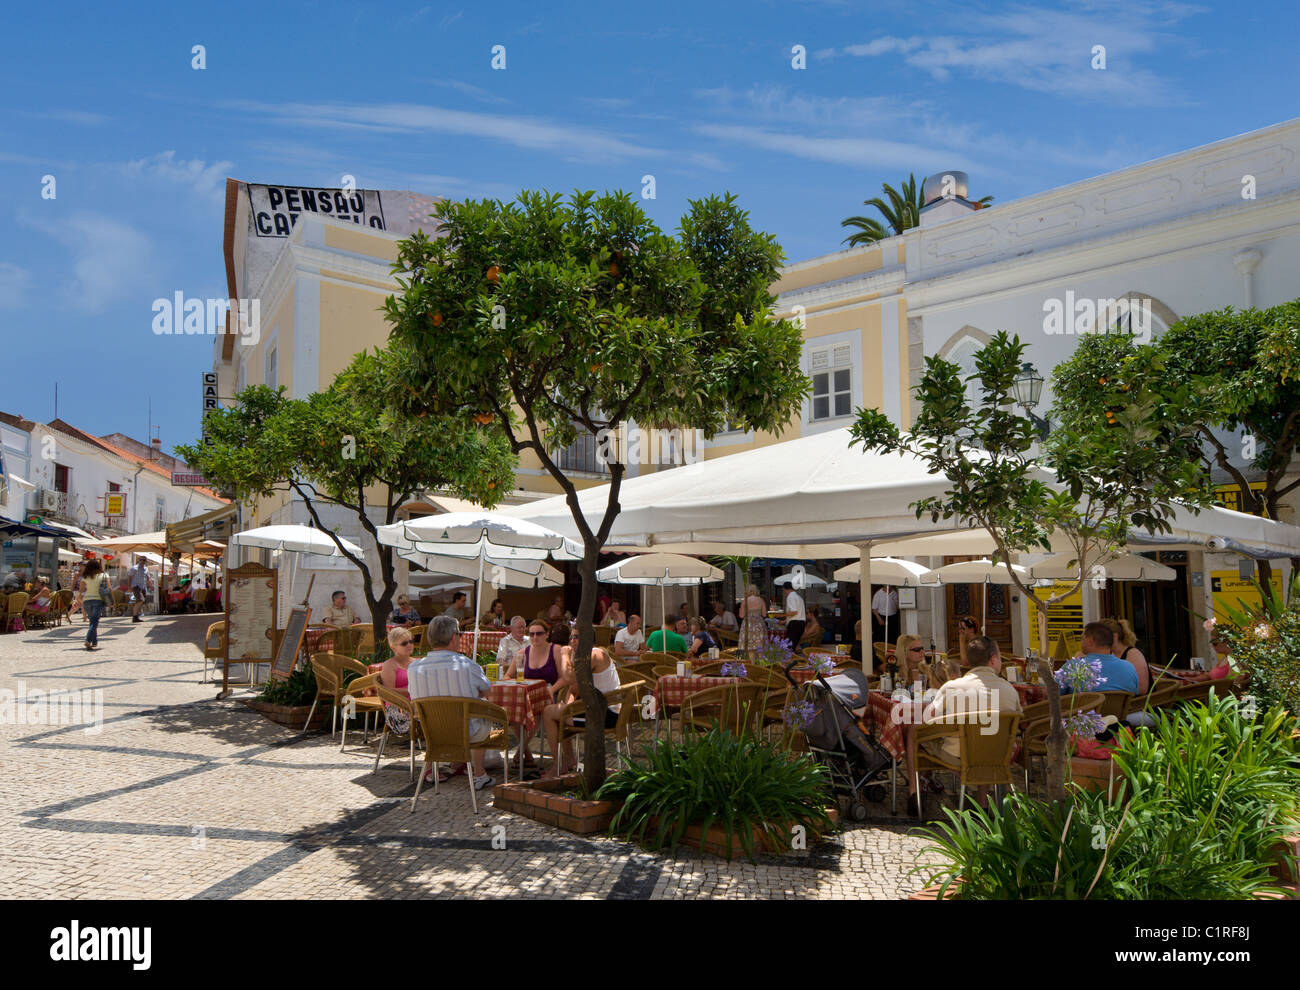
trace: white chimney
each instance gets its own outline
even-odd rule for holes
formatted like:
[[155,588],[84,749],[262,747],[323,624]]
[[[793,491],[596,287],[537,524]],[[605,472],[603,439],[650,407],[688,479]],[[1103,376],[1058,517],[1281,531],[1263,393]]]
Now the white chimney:
[[919,225],[924,228],[966,216],[981,207],[968,200],[969,180],[967,173],[953,170],[934,174],[927,178],[923,185],[923,203]]

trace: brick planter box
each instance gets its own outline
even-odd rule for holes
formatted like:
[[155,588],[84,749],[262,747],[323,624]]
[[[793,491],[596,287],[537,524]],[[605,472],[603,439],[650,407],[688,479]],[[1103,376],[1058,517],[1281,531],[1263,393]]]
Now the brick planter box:
[[1116,771],[1111,760],[1098,760],[1075,757],[1070,758],[1070,779],[1084,789],[1097,792],[1106,792],[1109,781],[1110,790],[1109,797],[1112,802],[1118,795],[1123,775]]
[[940,894],[942,884],[935,884],[910,895],[907,899],[911,901],[931,901],[960,899],[960,888],[963,882],[959,877],[952,884],[946,893]]
[[[745,856],[744,847],[739,836],[733,834],[728,845],[726,833],[722,827],[714,825],[705,834],[698,825],[688,825],[679,844],[729,860]],[[756,853],[789,854],[793,852],[786,837],[791,836],[791,827],[780,830],[783,837],[782,841],[776,842],[755,828],[751,834],[751,840]],[[833,826],[839,823],[839,813],[836,807],[827,808],[827,814]],[[818,834],[810,832],[805,838],[809,845],[815,844],[820,838]],[[657,819],[651,818],[648,829],[652,831],[658,827]]]
[[607,831],[611,820],[618,807],[613,801],[590,801],[564,795],[558,792],[577,788],[581,781],[580,775],[572,774],[560,778],[498,785],[494,789],[494,807],[582,835]]
[[[238,699],[248,708],[259,713],[272,722],[295,730],[301,731],[311,709],[311,705],[303,706],[284,706],[256,700],[257,699]],[[330,720],[330,706],[326,704],[317,705],[317,709],[308,727],[309,731],[323,731],[329,728]]]

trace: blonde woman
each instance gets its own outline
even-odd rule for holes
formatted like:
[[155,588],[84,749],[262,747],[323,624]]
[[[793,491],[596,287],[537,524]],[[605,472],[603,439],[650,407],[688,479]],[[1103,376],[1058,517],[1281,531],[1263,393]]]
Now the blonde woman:
[[[746,588],[746,596],[740,607],[741,628],[739,637],[738,648],[751,653],[763,649],[767,642],[766,616],[767,603],[760,594],[756,585],[750,583]],[[797,644],[792,644],[792,648],[797,648]]]
[[898,682],[900,686],[909,685],[920,676],[923,669],[929,670],[925,663],[924,645],[920,637],[908,634],[899,637],[896,645],[895,654],[896,661],[899,667]]
[[1114,634],[1115,639],[1112,649],[1113,655],[1131,664],[1137,672],[1139,685],[1138,696],[1148,694],[1151,683],[1151,672],[1145,656],[1136,646],[1136,635],[1128,620],[1120,618],[1105,618],[1100,621]]
[[396,600],[395,606],[389,621],[396,625],[403,626],[408,626],[420,624],[422,620],[418,611],[412,607],[408,595],[399,595]]

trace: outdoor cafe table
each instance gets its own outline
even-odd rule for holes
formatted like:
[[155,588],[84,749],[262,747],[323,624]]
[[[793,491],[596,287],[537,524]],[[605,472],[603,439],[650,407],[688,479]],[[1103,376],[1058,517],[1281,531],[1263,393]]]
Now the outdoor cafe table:
[[[503,638],[508,634],[510,630],[491,631],[479,630],[478,635],[478,647],[480,652],[489,651],[495,654]],[[458,650],[463,654],[472,657],[472,652],[474,648],[474,632],[471,630],[459,633]]]
[[654,694],[656,705],[661,708],[679,708],[688,695],[710,688],[741,683],[742,679],[737,677],[666,675],[660,679]]
[[523,680],[496,680],[492,682],[486,700],[504,709],[511,724],[521,725],[524,730],[523,737],[530,735],[536,725],[538,715],[551,701],[550,685],[543,679],[527,679]]
[[880,691],[869,691],[867,698],[868,702],[864,720],[874,727],[873,734],[877,742],[881,744],[896,761],[905,761],[906,748],[903,730],[905,724],[917,724],[921,722],[921,714],[926,704],[921,701],[895,701],[890,695]]

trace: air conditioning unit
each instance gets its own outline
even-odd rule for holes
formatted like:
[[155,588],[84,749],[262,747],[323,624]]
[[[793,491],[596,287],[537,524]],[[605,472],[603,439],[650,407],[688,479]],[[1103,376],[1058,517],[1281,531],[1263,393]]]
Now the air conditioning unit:
[[59,493],[55,491],[43,490],[41,494],[41,507],[42,511],[51,512],[59,511]]

